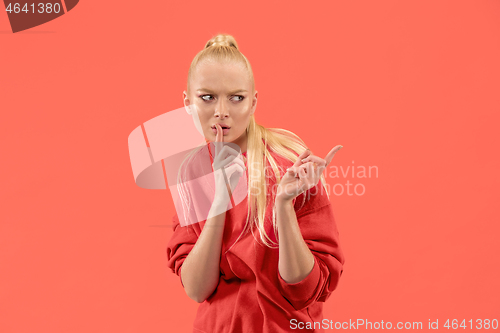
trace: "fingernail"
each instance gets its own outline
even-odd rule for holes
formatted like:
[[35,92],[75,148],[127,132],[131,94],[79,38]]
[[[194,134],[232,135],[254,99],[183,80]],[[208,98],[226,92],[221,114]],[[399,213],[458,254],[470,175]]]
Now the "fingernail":
[[306,162],[306,159],[302,159],[301,162]]
[[341,147],[337,150],[341,150],[339,149],[343,148],[343,146],[339,146]]

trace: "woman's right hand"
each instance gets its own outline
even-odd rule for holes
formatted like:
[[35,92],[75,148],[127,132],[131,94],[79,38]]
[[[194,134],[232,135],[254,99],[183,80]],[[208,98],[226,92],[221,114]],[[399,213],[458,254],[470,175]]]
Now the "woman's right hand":
[[224,212],[226,210],[231,198],[232,193],[246,169],[245,165],[242,159],[238,158],[239,154],[237,150],[224,143],[223,138],[223,132],[220,125],[216,124],[217,133],[215,143],[215,154],[213,163],[213,167],[215,178],[215,195],[213,205],[217,206],[217,214]]

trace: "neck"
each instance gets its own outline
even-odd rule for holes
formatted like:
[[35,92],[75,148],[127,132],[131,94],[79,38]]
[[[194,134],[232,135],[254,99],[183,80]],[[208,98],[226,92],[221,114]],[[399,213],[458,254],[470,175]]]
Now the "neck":
[[233,141],[233,143],[237,144],[240,148],[241,149],[241,153],[243,153],[247,151],[247,141],[248,137],[246,129],[243,134],[240,137]]

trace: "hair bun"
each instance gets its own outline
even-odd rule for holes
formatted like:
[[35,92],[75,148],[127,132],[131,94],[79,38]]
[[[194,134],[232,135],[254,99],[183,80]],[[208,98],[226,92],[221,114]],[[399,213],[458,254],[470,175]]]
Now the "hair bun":
[[206,43],[205,48],[207,48],[213,46],[218,46],[233,47],[237,49],[239,48],[235,39],[232,35],[226,34],[219,34],[212,38]]

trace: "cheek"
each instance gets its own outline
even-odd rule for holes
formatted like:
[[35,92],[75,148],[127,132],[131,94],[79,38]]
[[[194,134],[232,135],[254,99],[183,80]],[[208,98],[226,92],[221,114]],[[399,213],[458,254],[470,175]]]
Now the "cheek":
[[199,119],[201,124],[203,125],[207,125],[209,122],[211,117],[210,116],[210,115],[204,112],[199,112]]
[[249,110],[248,112],[240,113],[236,115],[233,117],[235,121],[237,118],[238,123],[244,125],[244,123],[245,123],[249,121],[251,116],[251,112]]

